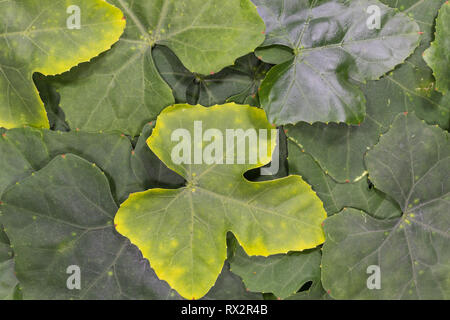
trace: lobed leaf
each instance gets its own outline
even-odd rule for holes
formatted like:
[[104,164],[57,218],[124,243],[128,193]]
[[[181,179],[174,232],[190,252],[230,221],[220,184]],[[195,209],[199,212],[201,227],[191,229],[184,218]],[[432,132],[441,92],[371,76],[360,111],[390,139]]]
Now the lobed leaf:
[[145,123],[155,119],[162,110],[175,102],[171,89],[158,72],[152,48],[157,45],[165,46],[171,49],[189,71],[202,74],[216,73],[234,63],[236,59],[252,51],[263,42],[264,24],[250,0],[229,0],[225,2],[218,0],[138,0],[129,2],[125,0],[112,0],[111,2],[121,9],[126,18],[127,26],[123,35],[112,49],[91,63],[83,65],[62,77],[54,80],[61,95],[61,106],[71,127],[87,131],[117,131],[133,136],[138,135]]
[[[310,122],[345,122],[351,124],[358,124],[365,118],[365,100],[362,92],[353,81],[363,82],[377,79],[407,58],[416,48],[419,38],[419,26],[403,14],[399,13],[376,0],[359,0],[355,1],[333,0],[325,1],[269,0],[254,0],[267,26],[267,36],[263,46],[283,45],[293,49],[294,55],[291,59],[271,69],[261,86],[261,102],[268,115],[269,121],[278,124],[294,124],[301,121]],[[369,28],[367,22],[371,15],[366,11],[372,6],[379,8],[381,24],[380,28]]]
[[325,172],[339,183],[353,182],[365,174],[366,170],[363,158],[364,154],[379,141],[379,136],[387,131],[397,115],[402,112],[415,112],[417,116],[431,124],[437,124],[444,129],[449,129],[450,111],[450,97],[442,95],[435,90],[435,81],[430,70],[422,58],[423,51],[428,48],[432,38],[433,24],[436,15],[444,0],[431,0],[427,1],[413,0],[407,2],[382,1],[387,4],[395,6],[409,16],[415,19],[419,25],[422,33],[420,46],[416,51],[406,62],[378,81],[371,81],[362,86],[367,102],[367,115],[365,121],[358,126],[350,126],[343,124],[322,124],[318,123],[311,125],[304,123],[300,123],[294,126],[287,126],[287,135],[297,141],[307,153],[311,154]]
[[[87,61],[110,48],[118,39],[123,32],[124,24],[120,10],[102,0],[78,0],[74,2],[46,0],[39,1],[27,0],[23,1],[13,0],[0,1],[0,127],[11,128],[27,125],[48,128],[49,124],[44,107],[32,80],[33,72],[40,72],[47,75],[59,74],[82,62]],[[81,29],[69,29],[66,22],[70,15],[66,13],[69,5],[77,5],[82,15],[81,24]]]
[[[450,269],[450,257],[448,248],[450,220],[448,215],[450,199],[449,171],[450,163],[450,146],[448,133],[438,128],[428,126],[412,114],[397,116],[392,128],[366,156],[366,161],[371,179],[377,188],[393,197],[402,209],[402,217],[387,219],[374,218],[367,214],[353,209],[349,209],[325,221],[326,242],[323,248],[322,273],[322,282],[333,298],[344,299],[447,299],[450,295],[450,282],[448,276]],[[368,267],[374,265],[380,267],[381,288],[370,290],[368,284]]]
[[[168,167],[188,180],[186,186],[177,190],[154,189],[132,195],[120,208],[115,220],[119,232],[127,237],[140,248],[144,256],[150,260],[158,276],[166,281],[185,298],[199,298],[206,294],[217,278],[226,257],[226,233],[231,230],[249,255],[267,255],[315,247],[324,240],[320,224],[326,215],[321,203],[309,186],[298,175],[267,182],[250,182],[243,178],[243,174],[250,169],[262,166],[270,161],[275,139],[263,110],[246,106],[228,104],[208,108],[200,106],[176,105],[164,110],[158,118],[155,130],[148,141],[150,148]],[[193,138],[196,121],[203,123],[203,130],[216,129],[225,134],[225,129],[260,130],[269,130],[269,134],[261,138],[259,146],[246,143],[244,150],[248,156],[249,150],[266,150],[255,164],[237,164],[237,143],[232,147],[234,164],[221,165],[220,161],[210,164],[196,162],[175,164],[172,158],[172,152],[177,143],[171,140],[172,131],[184,128]],[[205,142],[201,143],[189,141],[187,145],[203,152]],[[225,157],[231,152],[225,152],[220,158],[226,164]],[[238,140],[246,141],[245,135],[238,135]]]
[[[176,298],[176,294],[163,282],[159,280],[136,248],[114,231],[113,220],[117,207],[112,197],[107,178],[96,166],[74,155],[54,158],[46,167],[18,183],[5,192],[0,210],[6,231],[16,252],[15,260],[17,276],[22,286],[25,299],[158,299]],[[70,275],[67,271],[69,266],[79,266],[81,273],[81,286],[79,290],[71,290],[67,284]]]

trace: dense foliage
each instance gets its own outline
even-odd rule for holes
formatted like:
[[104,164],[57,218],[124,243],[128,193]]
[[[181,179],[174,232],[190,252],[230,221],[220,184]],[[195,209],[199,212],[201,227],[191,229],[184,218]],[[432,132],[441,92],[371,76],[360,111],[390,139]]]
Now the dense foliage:
[[[450,3],[442,0],[94,0],[0,0],[0,299],[450,299],[450,93]],[[252,163],[241,162],[240,150],[259,155]],[[228,131],[233,129],[237,143],[230,144]]]

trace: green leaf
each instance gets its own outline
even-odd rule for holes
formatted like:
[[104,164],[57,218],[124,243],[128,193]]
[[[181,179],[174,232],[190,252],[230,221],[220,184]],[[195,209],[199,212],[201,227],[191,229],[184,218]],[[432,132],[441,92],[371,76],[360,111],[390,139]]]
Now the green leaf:
[[[243,178],[243,174],[250,169],[260,167],[270,162],[276,139],[262,109],[246,106],[227,104],[208,108],[202,106],[176,105],[165,109],[158,118],[154,132],[148,141],[150,148],[169,168],[183,176],[187,181],[186,187],[174,190],[154,189],[132,195],[120,208],[115,220],[119,232],[127,237],[140,248],[144,256],[150,260],[158,276],[167,282],[185,298],[199,298],[206,294],[217,278],[226,257],[226,232],[232,231],[247,253],[254,255],[268,255],[315,247],[323,241],[321,222],[326,216],[322,204],[310,187],[298,175],[267,182],[249,182]],[[197,156],[215,146],[216,159],[208,164],[199,159],[195,162],[172,160],[173,148],[181,146],[170,138],[175,129],[180,129],[185,135],[182,144],[189,149],[194,146]],[[244,130],[244,134],[238,134],[238,142],[231,146],[231,139],[235,140],[235,136],[228,138],[229,148],[224,153],[220,141],[226,134],[226,129]],[[200,142],[203,136],[199,131],[199,122],[205,132],[209,129],[216,129],[214,142],[205,147],[206,142]],[[257,143],[260,130],[269,130],[265,137],[261,134],[258,145],[245,142],[247,134],[255,133],[253,143]],[[261,155],[254,164],[250,163],[250,150]],[[238,153],[246,153],[244,164],[237,164]],[[187,134],[193,137],[194,142],[187,138]],[[239,141],[246,144],[238,148]]]
[[324,290],[320,281],[317,282],[312,284],[310,288],[308,290],[299,292],[286,298],[285,300],[332,300],[328,293]]
[[61,76],[49,79],[60,94],[61,98],[60,105],[66,116],[66,121],[72,129],[93,132],[121,132],[133,137],[139,135],[144,125],[155,118],[163,108],[173,103],[174,99],[170,88],[159,75],[153,60],[150,47],[143,43],[129,42],[126,37],[130,29],[137,33],[129,21],[124,35],[112,49],[89,63],[82,64]]
[[39,73],[34,73],[33,78],[34,82],[39,92],[40,97],[44,104],[49,122],[51,130],[67,132],[70,131],[70,127],[68,125],[65,120],[65,115],[61,108],[59,107],[60,97],[53,86],[51,84],[47,77]]
[[[445,0],[414,0],[407,3],[401,2],[396,6],[415,19],[423,33],[419,49],[398,68],[378,81],[371,81],[362,87],[367,100],[367,113],[366,120],[359,126],[350,126],[343,124],[312,124],[300,123],[295,126],[288,126],[288,135],[300,143],[306,152],[312,155],[324,171],[339,183],[353,182],[365,174],[366,170],[363,159],[364,154],[378,141],[380,135],[388,130],[394,118],[401,112],[415,112],[418,117],[425,120],[430,124],[437,124],[445,129],[449,128],[450,112],[450,96],[443,96],[434,90],[434,80],[431,71],[423,60],[422,55],[423,51],[428,48],[432,37],[433,22],[438,10]],[[396,5],[397,1],[383,1],[387,4]]]
[[10,246],[10,243],[8,238],[4,232],[2,227],[0,224],[0,300],[10,300],[14,298],[15,291],[18,284],[18,281],[15,275],[14,271],[14,267],[13,252]]
[[135,150],[132,150],[132,146],[127,138],[114,134],[94,134],[78,132],[64,133],[58,133],[50,131],[25,128],[26,129],[0,130],[3,135],[0,138],[0,165],[5,169],[0,171],[0,196],[7,187],[12,185],[45,166],[54,156],[67,153],[75,153],[94,162],[105,171],[110,181],[113,192],[118,201],[126,200],[130,192],[144,190],[150,187],[163,186],[179,186],[184,180],[176,175],[168,169],[162,163],[150,150],[145,142],[151,132],[143,132],[144,137],[138,141]]
[[[114,196],[120,202],[126,199],[131,192],[140,191],[146,189],[142,182],[145,177],[146,173],[137,169],[132,163],[134,157],[131,143],[127,138],[118,134],[99,134],[79,132],[71,132],[67,133],[27,128],[3,131],[0,137],[0,181],[0,196],[7,187],[12,185],[47,165],[54,157],[61,154],[70,153],[76,154],[98,165],[108,176]],[[139,174],[139,179],[134,173]]]
[[339,183],[358,182],[366,173],[362,157],[369,147],[375,144],[378,140],[379,136],[376,124],[367,119],[361,126],[349,126],[345,124],[322,124],[318,123],[311,125],[304,123],[300,123],[294,126],[286,126],[286,130],[288,138],[296,143],[295,147],[292,143],[289,147],[289,151],[295,148],[299,148],[312,155],[316,162],[318,163],[325,173],[329,175]]
[[[448,213],[450,209],[450,182],[448,174],[450,166],[450,145],[448,133],[436,127],[427,126],[413,115],[399,115],[395,121],[392,128],[366,156],[366,161],[371,179],[377,188],[393,197],[399,204],[403,213],[401,217],[392,219],[379,219],[354,209],[350,209],[325,220],[326,241],[323,248],[322,277],[324,288],[328,290],[333,298],[344,299],[448,299],[450,295],[450,253],[448,249],[450,220]],[[380,266],[381,288],[369,290],[367,284],[369,275],[367,269],[371,265]]]
[[[102,0],[78,0],[72,3],[61,1],[44,0],[40,1],[27,0],[23,1],[13,0],[0,1],[0,126],[7,128],[19,127],[25,125],[48,128],[49,124],[43,104],[33,83],[32,76],[34,72],[40,72],[47,75],[59,74],[82,62],[87,61],[108,49],[115,43],[123,32],[124,24],[121,11]],[[81,29],[69,29],[67,23],[69,16],[66,12],[71,4],[79,6],[81,17]]]
[[262,300],[262,294],[260,293],[251,292],[247,289],[245,287],[241,279],[236,275],[229,271],[229,263],[225,263],[224,267],[215,284],[210,290],[207,295],[202,298],[204,300]]
[[263,62],[256,58],[254,54],[252,53],[236,61],[235,65],[230,68],[236,72],[240,72],[246,74],[250,80],[247,87],[243,90],[237,94],[228,97],[226,101],[230,103],[233,102],[237,104],[246,104],[257,107],[260,107],[259,94],[259,89],[261,84],[267,73],[272,67],[272,65]]
[[[265,166],[260,168],[250,170],[243,176],[250,181],[256,182],[260,182],[282,178],[283,178],[289,175],[289,171],[287,159],[287,141],[286,136],[283,131],[281,127],[277,128],[278,132],[279,138],[276,148],[273,153],[272,162]],[[277,159],[274,158],[278,153],[278,163],[274,163]],[[267,170],[265,172],[262,170]]]
[[264,24],[250,0],[210,0],[206,2],[202,0],[139,0],[128,2],[124,0],[112,0],[123,12],[128,23],[123,36],[112,49],[91,63],[83,65],[55,81],[61,96],[61,106],[71,127],[87,131],[118,131],[133,136],[138,135],[145,123],[155,119],[162,110],[175,102],[170,88],[158,72],[151,49],[156,45],[164,45],[171,49],[181,61],[186,68],[195,73],[204,74],[216,73],[225,67],[233,64],[236,59],[252,51],[263,42]]
[[356,208],[366,212],[370,212],[372,216],[384,219],[398,217],[401,215],[401,211],[396,202],[385,194],[374,188],[365,175],[359,181],[352,183],[338,183],[322,170],[309,154],[305,153],[296,142],[290,139],[289,144],[290,149],[288,160],[290,173],[300,175],[305,181],[309,183],[322,201],[329,216],[339,212],[346,207]]
[[250,0],[230,0],[225,2],[218,0],[211,0],[206,2],[199,0],[135,1],[132,7],[121,0],[117,0],[138,30],[143,41],[147,42],[147,45],[160,44],[169,47],[180,59],[187,69],[200,74],[209,74],[213,72],[217,72],[226,67],[233,64],[235,60],[253,50],[264,41],[263,32],[265,28],[264,24]]
[[236,250],[229,260],[231,271],[241,277],[249,290],[256,292],[271,293],[280,298],[284,299],[296,293],[307,281],[320,282],[320,269],[321,255],[319,249],[310,250],[302,252],[291,252],[287,254],[279,254],[266,257],[258,256],[248,256],[242,247],[236,244]]
[[[17,276],[22,286],[25,299],[160,299],[173,298],[177,296],[164,282],[158,280],[135,246],[115,232],[112,223],[117,207],[111,195],[107,178],[96,166],[76,156],[69,154],[63,157],[57,157],[43,169],[9,189],[3,196],[4,201],[0,208],[5,228],[16,253],[15,259]],[[67,268],[74,265],[80,268],[81,289],[69,290],[66,284],[71,273],[67,274]]]
[[184,186],[185,181],[182,177],[167,167],[151,150],[147,144],[147,140],[151,135],[154,127],[154,123],[150,123],[145,126],[138,140],[134,150],[134,153],[131,159],[131,166],[135,176],[143,187],[143,190],[156,187],[171,188],[176,188]]
[[14,261],[12,258],[4,261],[0,261],[0,300],[13,300],[18,285],[18,281],[14,273]]
[[263,61],[267,63],[274,64],[280,64],[292,59],[294,56],[292,49],[288,47],[276,45],[271,46],[266,46],[255,49],[255,54]]
[[450,5],[447,0],[443,5],[439,12],[439,15],[436,21],[436,38],[429,49],[426,50],[424,54],[424,58],[428,65],[433,69],[437,84],[435,88],[445,94],[447,94],[450,89],[450,40],[449,42],[450,34]]
[[[419,37],[419,28],[416,22],[375,0],[344,1],[340,0],[319,1],[293,0],[254,0],[267,26],[267,37],[263,46],[283,45],[293,49],[295,57],[271,69],[261,86],[261,104],[266,111],[271,122],[278,124],[294,124],[301,121],[310,122],[345,122],[351,124],[359,124],[365,117],[365,100],[362,92],[353,81],[363,82],[377,79],[407,58],[417,46]],[[370,30],[366,22],[370,17],[367,9],[375,4],[380,10],[382,26]]]
[[253,53],[247,55],[238,59],[233,66],[224,69],[216,74],[206,76],[193,73],[186,69],[179,60],[174,53],[165,47],[159,46],[153,50],[153,55],[157,67],[161,75],[172,89],[177,103],[188,103],[193,105],[198,104],[208,106],[225,103],[229,97],[246,94],[244,99],[256,93],[260,83],[271,66],[260,62]]

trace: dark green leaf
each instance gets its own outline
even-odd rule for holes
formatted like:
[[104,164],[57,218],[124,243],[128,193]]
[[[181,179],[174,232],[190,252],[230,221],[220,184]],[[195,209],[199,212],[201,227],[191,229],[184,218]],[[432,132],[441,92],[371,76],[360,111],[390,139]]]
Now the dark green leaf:
[[135,147],[135,152],[131,160],[131,166],[135,176],[143,187],[143,190],[156,187],[171,188],[177,188],[183,186],[185,183],[185,179],[173,171],[167,168],[167,167],[151,150],[147,144],[147,141],[151,134],[154,127],[154,122],[145,126],[142,133],[139,138]]
[[68,153],[76,154],[98,165],[107,175],[110,181],[113,194],[119,202],[125,200],[131,192],[143,190],[142,180],[145,179],[144,172],[139,171],[139,179],[134,173],[132,166],[133,151],[132,146],[127,137],[116,134],[98,134],[79,132],[70,132],[66,133],[28,128],[5,130],[0,137],[0,165],[2,169],[0,173],[0,195],[7,187],[28,176],[32,173],[42,168],[57,155]]
[[156,45],[165,45],[174,52],[188,70],[201,74],[216,73],[228,66],[233,64],[236,59],[254,50],[263,40],[264,24],[250,0],[207,0],[136,0],[131,2],[124,0],[110,0],[121,9],[126,18],[127,26],[123,35],[117,44],[109,51],[90,63],[82,65],[60,78],[55,80],[61,94],[61,105],[71,128],[89,131],[118,131],[134,137],[138,135],[146,123],[152,120],[166,107],[175,102],[170,88],[157,71],[151,49]]
[[[403,14],[399,13],[376,0],[357,0],[353,1],[335,0],[324,1],[292,0],[254,0],[267,26],[267,36],[263,46],[283,45],[293,49],[295,57],[271,69],[261,86],[261,104],[266,111],[270,121],[277,124],[294,124],[301,121],[310,122],[345,122],[351,124],[358,124],[365,118],[365,100],[362,92],[353,81],[363,82],[377,79],[400,63],[412,53],[418,44],[419,28],[417,24]],[[371,18],[367,10],[372,6],[379,8],[381,23],[380,28],[369,28],[366,22]]]
[[14,298],[14,294],[17,286],[18,286],[18,281],[15,275],[14,267],[13,252],[8,238],[4,232],[2,227],[0,224],[0,300],[10,300]]
[[256,56],[266,63],[275,64],[280,64],[292,59],[294,56],[293,50],[288,47],[276,45],[271,46],[267,46],[258,48],[255,51]]
[[[400,218],[386,219],[374,218],[366,213],[350,209],[325,220],[326,241],[323,248],[322,273],[323,284],[333,298],[344,299],[450,299],[450,252],[448,248],[449,241],[450,213],[450,144],[448,133],[438,128],[429,126],[422,122],[413,115],[400,115],[394,122],[392,128],[366,156],[366,161],[371,179],[376,187],[390,195],[397,201],[403,212]],[[380,288],[369,288],[370,266],[378,266],[380,271]]]
[[305,152],[310,153],[320,165],[332,178],[341,183],[348,181],[352,182],[365,174],[366,169],[363,161],[363,157],[367,150],[377,143],[380,135],[388,130],[394,118],[401,112],[415,112],[419,118],[426,120],[430,124],[437,124],[446,130],[449,126],[450,114],[450,96],[443,96],[434,90],[434,79],[430,70],[422,59],[422,52],[429,47],[432,35],[432,24],[437,11],[445,0],[409,0],[407,6],[405,2],[389,1],[383,1],[390,5],[395,5],[416,20],[423,33],[420,48],[406,62],[391,73],[378,81],[372,81],[363,86],[367,101],[367,113],[366,120],[359,126],[349,126],[342,124],[318,124],[310,125],[303,123],[298,124],[294,127],[288,127],[288,134],[304,147]]
[[431,45],[431,47],[424,52],[424,59],[433,70],[436,80],[436,89],[446,95],[450,89],[450,43],[448,39],[450,38],[450,4],[447,0],[440,10],[436,23],[436,40]]
[[241,279],[236,275],[229,271],[229,263],[225,263],[224,267],[215,284],[204,298],[201,299],[206,300],[262,300],[262,293],[257,293],[251,292],[247,289],[245,287]]
[[379,218],[389,218],[398,217],[402,214],[400,209],[393,199],[373,187],[368,180],[366,176],[362,177],[359,181],[351,183],[338,183],[322,170],[312,157],[304,152],[296,142],[291,139],[289,141],[290,151],[288,161],[291,174],[297,174],[303,177],[313,188],[324,203],[324,206],[329,216],[339,212],[345,207],[350,207],[359,209],[369,213],[373,216]]
[[[157,279],[147,261],[143,259],[140,251],[126,239],[116,233],[112,224],[117,207],[112,197],[107,178],[96,166],[76,156],[68,154],[54,159],[46,167],[9,189],[3,196],[3,203],[0,207],[3,222],[16,254],[15,259],[17,276],[22,286],[25,299],[158,299],[176,298],[177,294],[170,289],[167,284]],[[80,268],[81,290],[67,288],[67,280],[71,274],[67,274],[67,268],[74,265]]]
[[206,106],[225,103],[229,97],[245,94],[245,98],[256,93],[260,82],[264,77],[270,66],[259,61],[252,53],[241,58],[236,61],[234,66],[228,67],[216,74],[210,75],[205,75],[195,74],[186,69],[175,55],[167,48],[159,46],[153,50],[153,55],[157,67],[161,75],[172,89],[177,103],[188,103],[193,105],[200,104]]
[[272,293],[276,296],[283,299],[297,292],[306,282],[311,281],[315,283],[320,283],[320,267],[321,255],[319,249],[309,250],[302,252],[293,252],[286,254],[271,255],[267,257],[257,256],[248,256],[242,247],[233,239],[236,243],[236,249],[233,255],[229,259],[231,271],[241,277],[248,289],[255,292]]

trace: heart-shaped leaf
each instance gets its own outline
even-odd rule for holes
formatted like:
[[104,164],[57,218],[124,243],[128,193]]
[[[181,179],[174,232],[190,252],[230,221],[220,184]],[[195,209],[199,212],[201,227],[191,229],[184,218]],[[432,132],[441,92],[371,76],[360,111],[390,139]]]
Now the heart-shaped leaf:
[[387,4],[396,6],[406,14],[414,18],[420,26],[421,32],[421,44],[418,50],[400,66],[394,71],[385,76],[381,80],[368,82],[363,88],[367,101],[367,115],[365,121],[359,126],[350,126],[343,124],[322,124],[318,123],[311,125],[304,123],[286,127],[288,136],[298,142],[307,153],[311,154],[325,172],[339,183],[354,182],[366,173],[363,156],[379,140],[379,136],[388,130],[394,118],[401,112],[415,112],[418,117],[425,120],[430,124],[437,124],[445,129],[449,128],[450,112],[450,95],[443,96],[435,90],[435,81],[429,68],[421,57],[425,49],[429,47],[432,37],[434,19],[444,0],[430,0],[426,1],[416,0],[408,2],[407,6],[402,2],[382,0]]
[[[12,0],[0,1],[0,126],[10,128],[26,125],[48,128],[49,124],[44,108],[32,80],[33,73],[37,71],[47,75],[59,74],[82,62],[87,61],[108,49],[118,40],[123,31],[125,23],[122,19],[122,13],[116,8],[101,0],[78,0],[71,3],[63,1],[44,0],[38,1],[28,0],[24,1]],[[69,24],[70,16],[67,12],[80,16],[80,24],[74,28]]]
[[[4,190],[44,167],[57,155],[68,153],[74,153],[97,164],[107,174],[113,194],[117,202],[125,200],[131,192],[138,191],[157,186],[172,187],[180,185],[184,180],[165,167],[154,154],[153,155],[145,142],[151,131],[143,133],[144,137],[139,140],[134,151],[130,142],[126,137],[115,134],[95,134],[79,132],[63,133],[29,128],[6,130],[0,129],[0,178],[0,199]],[[12,269],[12,262],[8,262],[8,267]],[[174,177],[179,179],[178,184]],[[6,278],[8,273],[4,273]]]
[[[117,230],[140,248],[144,256],[150,260],[158,276],[166,281],[183,296],[190,299],[202,297],[214,283],[226,257],[226,233],[231,230],[249,255],[267,255],[315,247],[324,240],[320,223],[326,215],[322,204],[310,187],[298,175],[267,182],[250,182],[242,177],[250,169],[263,166],[271,161],[271,154],[275,146],[276,132],[268,122],[263,110],[247,106],[228,104],[207,108],[202,106],[176,105],[165,109],[158,118],[156,126],[148,143],[153,152],[171,169],[183,176],[187,181],[186,187],[174,190],[155,189],[133,194],[121,207],[115,219]],[[188,159],[193,155],[195,159]]]
[[[376,0],[357,0],[353,1],[335,0],[324,1],[290,0],[254,0],[267,26],[267,37],[263,46],[282,45],[292,48],[294,52],[293,58],[271,69],[261,86],[261,103],[268,115],[270,121],[277,124],[297,123],[301,121],[310,122],[343,122],[354,124],[361,123],[365,115],[365,100],[362,92],[351,80],[362,82],[377,79],[400,63],[410,55],[418,44],[419,26],[409,18]],[[372,26],[372,18],[380,19],[380,27]],[[370,12],[375,7],[376,13]]]
[[71,127],[89,131],[118,131],[134,136],[138,135],[145,123],[155,119],[164,108],[175,102],[170,88],[158,72],[151,49],[156,45],[164,45],[172,50],[189,71],[201,74],[216,73],[227,66],[232,65],[236,59],[254,50],[264,39],[264,24],[250,0],[207,0],[139,0],[128,2],[124,0],[110,0],[125,14],[127,25],[124,34],[117,44],[109,51],[91,63],[83,65],[60,78],[55,80],[61,94],[61,106]]
[[439,15],[436,21],[436,38],[429,49],[425,51],[424,58],[428,65],[433,69],[437,84],[436,85],[436,89],[446,94],[450,89],[450,40],[449,42],[450,34],[450,3],[446,1],[439,12]]
[[352,208],[325,220],[326,241],[323,248],[322,279],[325,289],[329,290],[332,297],[340,299],[448,299],[450,295],[450,253],[448,246],[450,239],[448,231],[450,224],[450,181],[449,177],[450,159],[450,144],[448,133],[438,128],[428,126],[413,115],[398,115],[391,129],[367,155],[366,161],[371,179],[377,188],[393,197],[397,201],[403,212],[402,217],[391,219],[380,219]]
[[[44,168],[11,188],[3,195],[3,202],[0,209],[5,228],[16,253],[15,259],[17,276],[23,289],[24,298],[29,299],[153,299],[175,298],[177,295],[163,282],[157,279],[154,273],[135,246],[115,232],[112,221],[117,208],[110,191],[108,181],[103,173],[94,165],[76,156],[69,154],[65,156],[58,156]],[[76,287],[77,268],[81,287]]]

